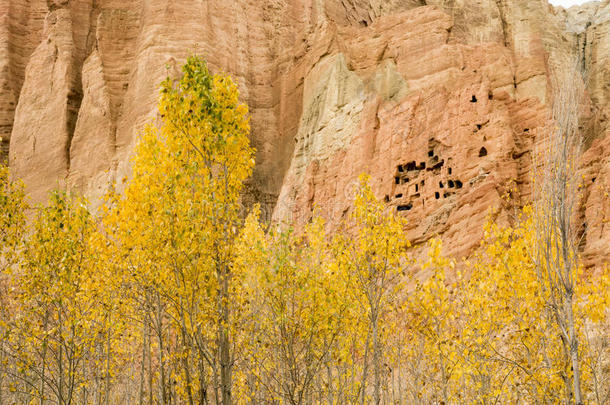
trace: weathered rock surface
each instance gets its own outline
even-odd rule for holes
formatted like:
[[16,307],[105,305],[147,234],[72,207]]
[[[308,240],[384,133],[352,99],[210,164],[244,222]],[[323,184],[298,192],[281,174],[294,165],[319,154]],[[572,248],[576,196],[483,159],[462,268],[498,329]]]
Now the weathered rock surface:
[[129,175],[129,159],[142,126],[156,118],[157,87],[164,76],[179,76],[179,66],[190,53],[204,54],[213,71],[225,70],[239,81],[242,98],[252,108],[252,141],[257,149],[257,167],[247,197],[262,203],[268,219],[307,221],[315,207],[335,225],[349,212],[353,188],[360,172],[370,172],[378,197],[385,198],[390,208],[409,219],[408,237],[417,243],[442,234],[447,252],[458,257],[468,255],[481,239],[482,225],[492,209],[499,221],[511,221],[511,209],[502,197],[508,192],[519,204],[531,198],[530,178],[533,153],[548,133],[555,72],[566,68],[580,55],[587,72],[587,120],[582,122],[587,148],[581,163],[586,189],[578,212],[586,226],[582,248],[587,265],[597,265],[610,259],[610,136],[610,0],[590,3],[567,10],[551,6],[544,0],[215,0],[0,0],[0,136],[3,140],[0,156],[8,159],[14,175],[23,178],[34,201],[44,201],[46,191],[59,186],[83,193],[95,203],[111,183]]

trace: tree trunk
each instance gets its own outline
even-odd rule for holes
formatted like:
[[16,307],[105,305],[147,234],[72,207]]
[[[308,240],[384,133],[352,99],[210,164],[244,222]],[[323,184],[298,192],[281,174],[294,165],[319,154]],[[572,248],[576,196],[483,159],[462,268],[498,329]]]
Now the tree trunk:
[[[46,360],[47,344],[47,340],[46,336],[43,340],[42,364],[41,376],[40,381],[40,405],[44,405],[45,385],[45,380],[44,382],[46,371]],[[45,323],[45,331],[46,329],[46,321]]]
[[361,387],[361,397],[360,404],[363,405],[365,404],[366,396],[366,384],[368,376],[368,357],[370,337],[370,328],[367,333],[367,338],[365,344],[365,352],[363,358],[363,369]]
[[216,362],[214,362],[213,370],[214,386],[215,405],[217,405],[221,404],[221,400],[219,392],[219,388],[218,374],[218,370]]
[[140,368],[139,394],[139,405],[143,405],[144,385],[144,380],[145,366],[146,356],[147,334],[147,329],[145,325],[143,325],[143,331],[142,352],[142,356]]
[[207,397],[207,389],[205,383],[205,375],[204,360],[202,355],[200,355],[199,362],[199,401],[200,405],[209,403],[208,402]]
[[150,342],[151,338],[150,329],[150,325],[146,322],[146,331],[147,343],[146,347],[148,372],[148,399],[149,405],[153,405],[153,380],[152,361],[151,344]]
[[101,394],[100,381],[100,377],[96,374],[98,374],[96,371],[95,384],[95,399],[94,403],[97,405],[101,405]]
[[378,317],[375,313],[372,320],[373,346],[373,352],[374,374],[374,404],[379,405],[381,402],[381,386],[380,363],[380,351],[378,337]]
[[184,319],[182,316],[182,329],[181,327],[182,347],[183,352],[182,355],[182,362],[183,368],[185,375],[186,384],[186,388],[189,405],[194,405],[194,403],[191,384],[192,384],[188,356],[187,343]]
[[330,360],[327,360],[326,363],[327,374],[328,384],[328,390],[327,394],[328,398],[328,403],[329,405],[333,405],[333,396],[334,398],[333,391],[334,391],[333,386],[333,381],[331,365]]
[[220,376],[222,405],[231,405],[232,370],[230,350],[229,327],[230,316],[228,300],[229,300],[228,291],[229,289],[228,270],[225,265],[221,265],[220,273],[221,279],[221,290],[219,306],[219,312],[220,312],[218,333],[219,333],[220,369]]
[[61,321],[62,323],[61,310],[58,313],[58,324],[59,328],[58,339],[59,346],[58,361],[58,393],[58,401],[59,405],[64,405],[63,390],[64,381],[63,360],[63,349],[62,334],[63,334]]
[[160,375],[159,388],[162,401],[163,404],[166,405],[168,402],[166,386],[166,382],[164,362],[164,357],[163,353],[164,347],[163,342],[163,338],[161,335],[162,332],[158,332],[157,336],[158,340],[159,348],[159,355],[158,353],[159,361]]
[[580,372],[578,352],[578,340],[575,329],[573,313],[573,302],[572,295],[568,294],[566,301],[566,311],[568,324],[569,342],[570,357],[573,375],[573,384],[574,400],[576,405],[583,405],[582,399],[581,386],[580,380],[581,378]]
[[4,404],[3,403],[3,385],[4,365],[4,340],[0,341],[0,405]]
[[221,385],[222,405],[231,405],[231,379],[232,381],[231,373],[230,356],[228,331],[222,329],[221,334],[220,354],[221,360]]
[[105,392],[105,405],[109,405],[110,387],[110,365],[111,349],[110,324],[110,316],[109,314],[108,325],[106,344],[106,369]]
[[156,329],[158,343],[160,376],[159,386],[161,398],[164,405],[168,404],[168,399],[166,387],[166,380],[164,362],[164,351],[163,330],[162,326],[160,302],[160,298],[157,293],[157,331]]

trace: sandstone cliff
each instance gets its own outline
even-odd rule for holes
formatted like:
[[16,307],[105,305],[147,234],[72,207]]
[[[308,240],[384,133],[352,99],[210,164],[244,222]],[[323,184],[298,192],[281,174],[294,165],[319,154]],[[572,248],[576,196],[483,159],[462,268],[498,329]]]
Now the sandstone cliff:
[[190,52],[204,55],[213,71],[225,70],[239,81],[243,101],[251,107],[253,143],[257,149],[257,169],[249,187],[249,197],[262,203],[268,219],[306,221],[315,207],[335,222],[348,212],[352,189],[359,172],[371,173],[378,196],[409,219],[408,237],[419,243],[436,234],[444,236],[448,254],[466,256],[479,241],[483,224],[491,208],[497,208],[499,221],[509,221],[511,209],[501,197],[509,191],[517,202],[529,200],[532,153],[546,133],[555,72],[580,56],[589,75],[586,80],[588,113],[582,123],[587,149],[581,165],[586,187],[579,213],[586,226],[582,247],[587,264],[594,265],[610,259],[610,198],[610,142],[608,120],[610,113],[610,0],[595,2],[567,10],[552,7],[544,0],[361,0],[0,0],[0,135],[3,139],[0,156],[8,160],[14,175],[23,178],[34,201],[43,201],[48,190],[60,186],[84,193],[95,203],[111,183],[128,176],[129,158],[142,125],[156,118],[157,84],[167,75],[178,76],[180,64]]

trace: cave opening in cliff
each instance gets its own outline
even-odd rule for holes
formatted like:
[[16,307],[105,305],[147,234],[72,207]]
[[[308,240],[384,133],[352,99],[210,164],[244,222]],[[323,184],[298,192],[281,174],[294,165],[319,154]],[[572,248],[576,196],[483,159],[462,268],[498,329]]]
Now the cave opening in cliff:
[[[438,162],[426,170],[431,171],[439,171],[444,165],[444,160],[440,160],[442,161]],[[436,156],[435,158],[437,158]]]
[[483,157],[487,156],[488,153],[486,148],[484,147],[482,147],[479,152],[479,157]]
[[398,194],[397,195],[396,193],[395,198],[399,199],[403,197],[403,194],[401,193]]
[[477,124],[476,127],[477,125],[477,130],[481,130],[482,128],[482,124]]
[[426,167],[426,163],[424,162],[420,162],[420,165],[415,168],[418,170],[424,170]]
[[400,177],[395,177],[395,183],[396,185],[400,184]]
[[444,184],[441,180],[439,183],[439,188],[442,188],[440,189],[444,188]]
[[408,171],[412,171],[416,169],[416,162],[414,161],[410,162],[406,165],[406,170]]
[[413,206],[412,203],[410,203],[406,205],[400,205],[397,207],[397,211],[407,211],[411,210]]
[[475,95],[472,95],[472,97],[470,101],[470,102],[475,103],[478,101]]
[[463,185],[461,181],[460,180],[456,180],[455,183],[455,185],[457,189],[461,189]]
[[404,169],[402,165],[399,165],[398,168],[398,172],[402,172],[400,173],[404,172]]
[[360,20],[360,25],[363,27],[368,27],[368,22],[366,20],[362,20],[361,22]]
[[452,173],[452,169],[450,166],[448,169],[448,174],[451,175]]
[[493,100],[493,94],[490,90],[490,92],[488,92],[488,98],[489,100]]
[[428,152],[428,156],[431,157],[435,156],[434,155],[434,150],[429,150]]
[[418,192],[419,190],[419,186],[417,183],[415,186],[415,191]]
[[454,184],[453,180],[449,180],[448,183],[448,187],[450,188],[454,188],[455,184]]
[[435,192],[435,199],[437,199],[437,201],[440,197],[440,193],[439,192]]

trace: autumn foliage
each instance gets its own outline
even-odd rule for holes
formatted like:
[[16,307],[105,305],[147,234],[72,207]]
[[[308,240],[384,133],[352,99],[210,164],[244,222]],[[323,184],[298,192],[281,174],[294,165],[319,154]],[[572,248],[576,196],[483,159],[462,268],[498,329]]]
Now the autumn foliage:
[[[541,214],[536,205],[523,208],[508,228],[489,221],[480,248],[469,260],[457,261],[443,256],[441,239],[429,240],[426,259],[421,260],[403,233],[405,219],[387,211],[373,193],[368,177],[363,174],[350,214],[339,230],[329,234],[327,225],[317,216],[303,228],[262,224],[258,207],[252,207],[244,216],[241,195],[254,166],[254,151],[249,142],[248,108],[239,102],[237,88],[229,76],[211,74],[203,60],[191,56],[184,67],[181,80],[162,82],[158,125],[144,129],[133,162],[133,174],[119,193],[110,193],[102,210],[95,216],[88,211],[86,201],[59,191],[52,194],[47,205],[29,209],[23,188],[2,169],[0,175],[0,404],[450,404],[575,403],[575,380],[584,402],[601,404],[610,402],[610,273],[607,268],[587,275],[574,254],[569,301],[550,288],[549,267],[540,254],[543,240],[559,241],[552,226],[544,240],[539,232]],[[552,300],[561,300],[561,311],[572,310],[573,334],[562,320]],[[560,250],[549,250],[546,257],[561,265]]]

